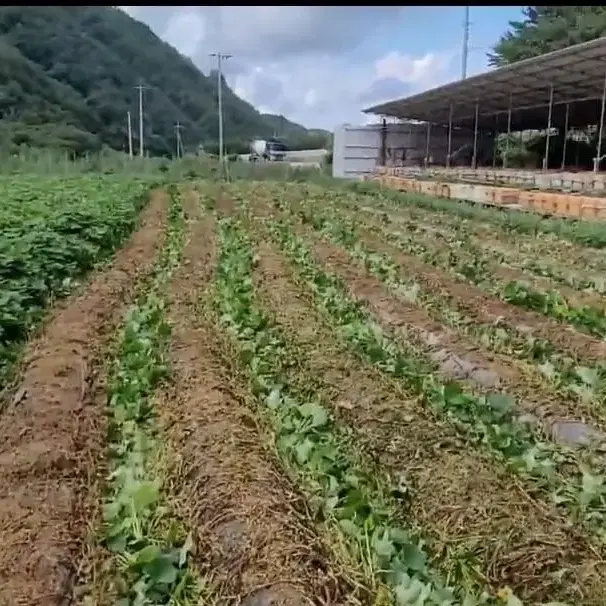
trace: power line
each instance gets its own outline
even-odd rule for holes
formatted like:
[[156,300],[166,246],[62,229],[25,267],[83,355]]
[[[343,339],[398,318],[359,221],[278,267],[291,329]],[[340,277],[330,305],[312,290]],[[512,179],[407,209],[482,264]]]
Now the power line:
[[222,95],[222,60],[226,60],[232,57],[232,55],[217,52],[215,53],[210,53],[209,56],[217,58],[218,72],[218,87],[217,91],[218,107],[219,133],[219,159],[221,170],[223,170],[223,160],[224,156],[223,141],[223,118]]
[[470,7],[465,5],[465,16],[463,26],[464,26],[463,35],[462,62],[462,79],[466,79],[468,58],[469,45],[470,23]]
[[139,153],[140,157],[144,157],[144,151],[143,128],[143,90],[147,88],[141,84],[138,85],[133,88],[138,89],[139,93]]

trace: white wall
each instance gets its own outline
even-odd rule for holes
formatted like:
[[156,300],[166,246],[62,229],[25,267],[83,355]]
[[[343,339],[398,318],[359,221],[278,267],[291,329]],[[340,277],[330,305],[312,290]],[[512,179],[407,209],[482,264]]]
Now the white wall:
[[[335,130],[333,146],[333,176],[339,178],[360,178],[373,172],[379,163],[382,124],[359,126],[345,124]],[[423,166],[427,148],[427,126],[423,124],[386,124],[386,166]],[[445,165],[448,146],[448,128],[432,126],[429,138],[429,151],[433,163]],[[463,146],[473,144],[473,134],[466,131],[453,130],[451,148],[453,153]]]
[[358,178],[371,173],[377,165],[380,147],[380,128],[375,125],[361,126],[356,126],[345,124],[335,130],[333,141],[333,176],[339,178]]

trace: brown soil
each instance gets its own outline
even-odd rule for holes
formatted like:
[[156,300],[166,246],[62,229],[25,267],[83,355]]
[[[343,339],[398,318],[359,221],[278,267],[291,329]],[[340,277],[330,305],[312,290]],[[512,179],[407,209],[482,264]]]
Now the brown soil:
[[[340,343],[329,326],[314,309],[309,293],[295,286],[293,276],[283,259],[269,244],[259,244],[260,259],[255,278],[259,294],[286,334],[286,343],[294,343],[289,380],[304,388],[317,390],[339,418],[355,428],[357,445],[374,459],[378,474],[390,473],[391,481],[410,491],[410,500],[402,503],[402,523],[422,529],[435,556],[434,564],[442,570],[457,571],[497,590],[509,584],[521,598],[533,603],[558,599],[577,604],[602,605],[606,569],[587,541],[539,495],[530,493],[513,477],[482,453],[472,451],[445,425],[402,389],[400,384],[361,362]],[[553,573],[564,568],[568,575],[560,584]]]
[[[172,460],[169,464],[170,494],[174,496],[172,507],[196,535],[198,568],[209,572],[213,587],[222,599],[248,606],[287,604],[294,606],[312,603],[340,604],[348,600],[346,586],[323,552],[321,542],[305,523],[306,511],[302,499],[278,469],[264,436],[246,402],[226,347],[212,319],[206,316],[198,301],[208,287],[213,273],[216,251],[214,222],[210,216],[199,218],[191,228],[182,266],[173,281],[171,311],[174,383],[157,404]],[[191,193],[186,200],[187,215],[195,217],[197,202]]]
[[468,221],[467,225],[475,230],[474,240],[477,245],[484,245],[488,242],[495,241],[514,251],[523,251],[526,255],[533,254],[538,258],[542,257],[546,259],[562,261],[564,267],[578,271],[603,271],[606,266],[606,258],[603,250],[581,245],[553,235],[542,234],[538,237],[529,233],[509,233],[502,231],[497,227],[489,224],[479,228],[477,223]]
[[[537,262],[549,265],[555,265],[562,270],[577,273],[581,276],[587,275],[591,276],[604,269],[606,259],[602,250],[575,244],[553,235],[549,237],[545,235],[539,238],[529,234],[510,233],[499,231],[490,239],[492,245],[495,249],[509,253],[519,258],[532,256]],[[470,241],[477,246],[485,245],[487,241],[487,234],[481,236],[473,235]]]
[[216,208],[219,213],[225,216],[230,216],[234,213],[235,209],[235,204],[233,200],[229,194],[225,190],[225,186],[220,186],[218,193],[216,197]]
[[[393,329],[394,333],[405,340],[413,339],[429,356],[447,376],[465,380],[484,392],[504,391],[515,397],[523,412],[531,413],[524,418],[533,423],[540,421],[546,435],[559,439],[561,432],[556,428],[556,424],[572,422],[586,418],[594,420],[597,426],[587,426],[587,431],[596,438],[600,433],[595,429],[604,425],[604,416],[594,404],[577,397],[563,396],[543,378],[532,363],[495,352],[447,327],[432,318],[430,311],[422,309],[399,298],[387,295],[384,285],[356,263],[346,251],[333,245],[309,228],[300,224],[295,227],[300,233],[315,243],[315,251],[319,259],[347,281],[356,297],[366,301],[387,327]],[[380,235],[368,229],[359,228],[359,232],[374,248],[386,253],[397,261],[406,256],[393,246],[381,240]],[[266,215],[268,206],[266,202],[259,200],[253,207],[256,215]],[[292,214],[296,214],[301,200],[297,198],[289,201]],[[289,218],[284,212],[274,208],[270,215]],[[410,267],[402,262],[404,272]],[[560,331],[561,325],[555,324]]]
[[[598,293],[580,291],[558,283],[551,279],[534,275],[529,271],[493,264],[490,270],[503,281],[520,280],[529,283],[534,287],[542,291],[557,290],[572,304],[579,307],[585,305],[603,309],[606,305],[606,298]],[[413,223],[425,232],[424,238],[435,236],[439,238],[437,246],[443,248],[448,245],[441,236],[456,236],[456,232],[451,228],[444,226],[444,222],[452,222],[454,219],[429,213],[429,220],[426,212],[416,207],[400,207],[390,212],[384,211],[394,223]],[[385,227],[378,213],[359,209],[361,204],[358,200],[355,205],[347,201],[341,209],[347,216],[364,217],[363,224],[367,229],[360,228],[360,233],[365,232],[370,241],[384,240],[381,234]],[[324,191],[312,189],[310,195],[305,196],[300,190],[294,194],[298,197],[288,201],[292,210],[295,215],[304,197],[306,204],[324,205]],[[508,245],[511,250],[515,243],[509,240],[494,225],[487,240],[492,241],[499,235]],[[469,224],[472,229],[477,227],[477,223],[459,219],[458,225]],[[597,251],[577,246],[583,252],[595,256]],[[566,250],[574,246],[566,241],[557,241]],[[486,237],[481,244],[475,244],[482,247],[486,247]],[[387,247],[392,246],[386,242],[382,242]],[[586,270],[587,265],[580,265]],[[566,258],[570,259],[570,251]],[[461,280],[460,284],[468,284]],[[422,262],[416,259],[417,264]],[[573,260],[576,254],[572,254]]]
[[575,244],[571,242],[553,235],[549,237],[545,235],[538,238],[534,235],[502,232],[496,232],[492,231],[497,234],[492,236],[487,233],[482,236],[472,236],[472,242],[477,246],[485,245],[488,240],[496,248],[503,249],[518,257],[533,257],[537,262],[549,265],[556,264],[559,269],[576,273],[580,276],[595,277],[606,269],[606,257],[603,249],[598,249]]
[[138,278],[150,267],[161,241],[167,216],[167,199],[165,193],[155,192],[150,203],[143,213],[143,225],[116,255],[111,267],[93,278],[85,291],[67,301],[28,349],[21,384],[13,404],[0,420],[0,600],[0,604],[31,606],[50,606],[69,603],[75,573],[87,529],[87,487],[94,480],[96,464],[103,458],[104,410],[94,405],[90,391],[103,347],[109,336],[113,322],[118,320],[123,301],[134,288]]

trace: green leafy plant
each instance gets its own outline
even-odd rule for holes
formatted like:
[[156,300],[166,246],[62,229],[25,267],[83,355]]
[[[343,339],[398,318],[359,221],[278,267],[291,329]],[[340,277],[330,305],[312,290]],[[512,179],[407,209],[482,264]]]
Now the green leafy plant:
[[42,318],[46,308],[56,298],[68,294],[86,272],[113,253],[131,232],[137,223],[138,215],[147,198],[149,183],[132,179],[109,177],[81,177],[69,179],[47,178],[26,177],[0,178],[0,195],[3,201],[0,211],[0,228],[2,235],[0,242],[0,390],[8,377],[12,363],[16,360],[19,346]]
[[[558,389],[562,389],[585,402],[599,405],[606,392],[606,366],[599,364],[589,367],[564,352],[559,352],[551,343],[520,331],[516,327],[503,324],[482,324],[461,312],[455,299],[436,296],[412,278],[406,276],[406,267],[402,267],[391,258],[368,247],[366,238],[361,238],[356,226],[355,219],[345,216],[334,207],[320,207],[314,204],[308,209],[297,207],[296,214],[301,221],[308,224],[335,243],[346,248],[350,254],[387,285],[394,294],[422,306],[434,317],[445,324],[473,338],[489,349],[531,361],[540,373]],[[484,271],[476,263],[468,265],[467,274],[476,276]],[[551,314],[563,313],[568,309],[563,302],[559,308],[551,310]],[[288,204],[278,203],[279,209],[288,209]],[[583,378],[591,373],[592,380],[588,382]],[[597,416],[600,417],[600,410],[594,406]],[[587,372],[576,372],[585,368]],[[383,234],[377,233],[378,239]]]
[[386,583],[392,590],[394,602],[403,606],[407,604],[446,605],[460,604],[466,606],[494,603],[487,595],[475,597],[461,588],[455,591],[444,586],[428,566],[422,540],[410,529],[398,527],[393,520],[388,501],[382,499],[376,480],[358,467],[352,459],[330,412],[316,401],[312,394],[298,393],[292,386],[285,383],[280,372],[286,350],[281,333],[255,302],[252,275],[255,260],[251,245],[235,218],[223,218],[218,225],[221,248],[216,286],[215,305],[223,325],[229,329],[240,345],[240,360],[249,373],[262,413],[269,418],[275,432],[278,451],[311,493],[317,513],[341,533],[371,576]]
[[105,504],[101,542],[113,555],[113,585],[116,595],[116,604],[138,606],[149,604],[196,604],[203,588],[202,583],[190,569],[188,556],[193,547],[192,536],[172,517],[163,502],[162,481],[154,465],[154,453],[157,447],[152,398],[155,389],[168,374],[167,349],[170,337],[170,328],[165,319],[165,302],[163,291],[179,263],[183,239],[183,218],[178,196],[173,188],[169,230],[166,243],[150,277],[136,303],[128,313],[110,374],[108,390],[109,430],[109,463],[108,492]]
[[446,217],[454,215],[478,221],[484,221],[511,233],[544,234],[551,234],[585,246],[600,248],[606,248],[606,227],[600,222],[553,217],[545,218],[538,214],[508,209],[503,209],[462,201],[455,201],[430,197],[425,195],[404,193],[382,189],[376,183],[366,182],[364,183],[354,183],[349,186],[352,191],[362,193],[372,198],[388,202],[394,207],[407,207],[411,205],[437,213]]
[[603,475],[591,469],[588,463],[575,457],[572,452],[540,440],[530,427],[517,420],[517,413],[510,398],[503,394],[476,396],[466,391],[457,381],[442,381],[428,363],[418,356],[411,346],[390,339],[373,316],[348,294],[346,286],[335,276],[323,270],[313,259],[311,251],[302,240],[292,233],[286,221],[267,224],[272,234],[285,251],[322,307],[329,313],[337,329],[361,357],[385,372],[402,380],[410,390],[422,397],[425,402],[447,417],[453,424],[476,442],[500,456],[512,470],[543,487],[548,487],[555,503],[566,508],[571,516],[587,526],[603,540],[606,536],[604,525],[606,512],[606,487]]

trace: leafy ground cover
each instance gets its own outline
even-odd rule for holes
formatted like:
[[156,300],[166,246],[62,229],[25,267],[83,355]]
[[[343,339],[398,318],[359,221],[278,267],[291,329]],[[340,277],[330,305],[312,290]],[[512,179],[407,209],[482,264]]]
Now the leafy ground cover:
[[575,220],[553,217],[543,217],[538,214],[512,210],[505,210],[487,207],[483,205],[465,202],[458,202],[416,194],[403,195],[399,193],[383,191],[372,183],[354,184],[353,190],[361,191],[372,196],[390,200],[397,205],[413,205],[432,212],[436,212],[447,218],[453,216],[485,222],[490,224],[496,228],[512,233],[541,234],[550,234],[569,241],[593,248],[600,249],[606,247],[606,230],[600,223],[583,220]]
[[149,183],[130,178],[116,177],[85,176],[72,178],[42,178],[29,176],[0,178],[0,195],[2,202],[0,213],[0,343],[0,389],[7,378],[16,356],[18,344],[24,340],[42,317],[47,306],[55,299],[69,293],[84,274],[115,251],[136,226],[139,214],[149,191]]
[[[475,395],[450,378],[440,379],[439,364],[427,357],[436,347],[436,341],[428,348],[415,346],[414,330],[423,335],[424,326],[404,326],[402,322],[416,322],[412,314],[406,321],[385,313],[388,296],[405,299],[411,306],[423,304],[428,311],[439,305],[439,297],[424,301],[419,295],[419,284],[406,280],[406,268],[373,248],[382,238],[381,231],[351,204],[352,194],[342,191],[328,191],[304,184],[261,187],[252,192],[245,186],[230,193],[250,216],[259,216],[267,231],[260,241],[270,237],[284,249],[285,256],[300,274],[303,283],[311,292],[316,305],[326,313],[334,332],[368,363],[403,382],[410,391],[460,429],[468,427],[464,432],[468,448],[493,451],[513,475],[520,475],[531,491],[544,490],[551,505],[585,528],[582,532],[598,545],[604,544],[604,513],[603,465],[601,455],[593,449],[600,441],[603,445],[601,401],[601,366],[583,366],[570,338],[570,349],[565,348],[567,329],[552,322],[548,330],[562,336],[555,348],[549,341],[529,346],[527,333],[520,332],[526,339],[525,355],[514,355],[515,348],[500,348],[504,358],[524,357],[528,361],[536,361],[533,389],[537,415],[544,414],[544,426],[536,427],[537,418],[513,407],[515,399],[501,388]],[[347,251],[353,264],[358,262],[386,285],[373,301],[362,293],[362,299],[349,298],[347,286],[328,271],[327,258],[313,253],[296,235],[299,226],[305,224]],[[479,335],[483,329],[502,329],[498,322],[484,327],[473,316],[457,320],[452,304],[466,295],[462,288],[442,300],[442,322],[466,335]],[[419,242],[410,236],[411,247],[405,252],[422,264],[428,261],[422,254],[435,243],[425,241],[421,231]],[[583,409],[588,400],[596,412],[597,426],[588,426],[575,412]],[[571,428],[577,432],[568,442],[562,434]],[[393,327],[407,336],[393,341]],[[540,308],[541,315],[550,316],[553,310]],[[479,354],[491,359],[486,347]],[[444,335],[428,335],[439,342]],[[569,400],[571,395],[577,396],[576,405]],[[499,293],[488,292],[496,301]]]
[[[558,253],[544,263],[528,239],[523,247],[515,238],[538,234],[589,257],[601,227],[484,213],[414,197],[407,201],[358,188],[268,181],[222,184],[203,182],[168,189],[168,218],[157,257],[118,316],[109,342],[88,351],[49,378],[48,402],[58,376],[74,377],[73,399],[106,419],[95,430],[103,445],[84,456],[89,476],[97,476],[96,507],[86,518],[94,531],[85,551],[80,530],[66,543],[83,548],[81,568],[61,573],[52,567],[27,567],[29,587],[77,586],[79,594],[95,604],[237,604],[259,606],[272,603],[419,606],[599,606],[606,590],[606,437],[604,345],[601,290],[592,268]],[[71,282],[114,250],[134,227],[146,185],[115,177],[11,182],[2,220],[7,227],[3,288],[17,303],[2,325],[7,349],[24,340],[53,298],[69,291]],[[42,468],[49,477],[71,475],[57,454],[45,468],[43,444],[31,444],[26,458],[20,431],[14,431],[9,451],[0,451],[0,469],[33,483],[26,470]],[[509,276],[527,277],[534,303],[510,296]],[[478,237],[492,229],[502,252],[482,248]],[[0,540],[9,544],[9,526],[0,524]],[[535,300],[537,291],[554,293],[549,302]],[[77,449],[90,429],[84,428],[71,447]],[[26,400],[27,411],[35,416],[37,403]],[[65,327],[69,348],[76,338]],[[506,262],[511,275],[496,271]],[[57,591],[49,604],[61,604]]]
[[[314,304],[316,289],[292,266],[289,271],[285,257],[269,247],[261,231],[259,241],[259,287],[266,305],[288,334],[288,358],[294,362],[289,379],[316,391],[337,416],[355,431],[354,444],[375,462],[377,474],[391,473],[391,483],[401,495],[399,513],[405,512],[407,524],[422,529],[435,565],[449,578],[466,587],[488,582],[498,591],[510,577],[531,579],[532,593],[522,594],[526,598],[564,593],[548,572],[553,557],[548,554],[555,545],[571,544],[561,533],[568,526],[567,521],[544,517],[545,510],[538,493],[521,495],[519,486],[502,466],[491,461],[465,437],[456,437],[451,425],[418,399],[401,378],[387,373],[381,359],[375,365],[358,357],[348,338],[340,338],[332,316]],[[575,583],[586,584],[589,579],[573,581],[577,573],[584,574],[573,565],[565,591],[573,597]],[[528,559],[514,563],[507,556],[517,543],[527,553]],[[479,536],[491,536],[491,542],[477,540]],[[549,549],[539,537],[549,537]],[[487,577],[477,576],[480,570],[489,571]],[[546,584],[541,589],[537,579]]]
[[[566,392],[568,398],[572,398],[577,402],[581,414],[603,418],[602,403],[606,386],[604,382],[606,375],[604,365],[599,361],[583,363],[581,356],[576,359],[559,351],[548,340],[535,338],[514,329],[507,329],[495,323],[485,325],[477,322],[461,313],[453,302],[442,296],[438,296],[419,281],[411,270],[410,255],[401,255],[400,249],[380,239],[382,232],[376,229],[369,230],[357,229],[355,218],[335,214],[331,209],[315,207],[306,211],[298,208],[299,217],[312,226],[321,234],[347,250],[353,259],[362,264],[385,284],[391,292],[410,303],[412,308],[421,308],[427,312],[426,316],[438,320],[437,332],[442,332],[441,342],[445,340],[444,329],[440,329],[439,324],[453,328],[462,335],[470,337],[476,348],[487,348],[496,353],[500,353],[528,362],[515,372],[515,382],[519,384],[525,381],[520,375],[537,374],[548,381],[560,392]],[[416,315],[418,322],[427,326],[432,324],[427,318],[424,322],[420,310]],[[428,272],[421,264],[416,270],[427,276]],[[543,393],[544,399],[553,404],[554,394],[546,398]],[[504,365],[511,366],[507,359],[501,360]],[[537,390],[536,377],[532,389]],[[470,343],[463,348],[470,349]]]
[[192,536],[171,515],[163,500],[164,487],[157,447],[157,432],[154,426],[156,414],[153,404],[153,393],[169,370],[166,358],[171,330],[165,316],[166,286],[179,264],[183,241],[183,218],[178,196],[173,195],[166,243],[156,264],[135,305],[128,311],[114,361],[109,375],[108,394],[109,420],[109,471],[104,520],[100,535],[101,542],[113,556],[109,564],[113,574],[108,594],[119,603],[168,603],[197,604],[205,586],[188,568],[189,553],[193,546]]

